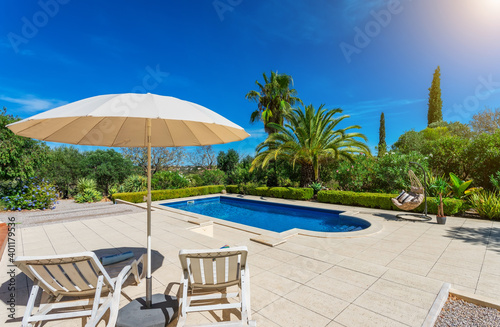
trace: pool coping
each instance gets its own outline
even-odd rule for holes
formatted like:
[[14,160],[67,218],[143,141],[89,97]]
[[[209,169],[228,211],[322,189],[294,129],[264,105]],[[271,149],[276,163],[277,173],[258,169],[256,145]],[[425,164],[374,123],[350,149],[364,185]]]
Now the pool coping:
[[[168,211],[188,217],[187,221],[194,224],[201,222],[211,221],[216,224],[225,226],[248,232],[257,235],[250,240],[270,246],[276,246],[285,242],[289,238],[298,235],[321,238],[329,238],[338,239],[363,237],[375,234],[379,232],[383,229],[382,225],[374,219],[367,218],[366,216],[360,216],[358,211],[345,211],[339,214],[339,216],[347,216],[362,219],[370,223],[370,227],[359,231],[345,232],[319,232],[295,228],[279,233],[268,230],[207,216],[169,207],[162,205],[167,203],[192,200],[208,198],[214,197],[245,198],[264,202],[290,205],[288,206],[307,207],[321,209],[329,209],[324,204],[317,206],[318,203],[303,201],[262,197],[246,195],[226,194],[212,194],[208,195],[198,196],[157,201],[152,203],[152,207],[161,210]],[[339,211],[334,209],[331,210]]]

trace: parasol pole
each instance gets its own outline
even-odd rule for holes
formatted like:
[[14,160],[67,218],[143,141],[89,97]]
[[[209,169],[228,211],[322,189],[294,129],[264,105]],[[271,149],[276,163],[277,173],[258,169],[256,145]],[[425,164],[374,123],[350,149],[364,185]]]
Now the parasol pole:
[[147,119],[147,152],[148,156],[147,169],[147,262],[146,289],[146,307],[151,309],[152,301],[152,291],[151,268],[151,217],[151,119]]

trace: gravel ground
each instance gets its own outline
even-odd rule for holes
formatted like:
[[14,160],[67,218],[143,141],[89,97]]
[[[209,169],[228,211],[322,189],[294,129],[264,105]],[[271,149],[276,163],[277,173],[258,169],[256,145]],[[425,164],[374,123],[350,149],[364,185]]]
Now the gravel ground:
[[15,217],[17,222],[22,224],[22,226],[33,226],[43,224],[57,223],[63,221],[83,220],[87,219],[100,218],[108,216],[112,216],[145,212],[144,209],[130,205],[122,204],[114,205],[111,201],[106,202],[88,203],[80,204],[73,201],[75,200],[59,200],[59,202],[54,210],[42,210],[4,211],[0,211],[0,221],[6,222],[9,217]]
[[495,326],[500,326],[500,311],[492,308],[480,306],[467,302],[452,296],[451,295],[445,304],[436,322],[435,327],[455,326],[474,327],[481,327],[486,326],[490,327]]

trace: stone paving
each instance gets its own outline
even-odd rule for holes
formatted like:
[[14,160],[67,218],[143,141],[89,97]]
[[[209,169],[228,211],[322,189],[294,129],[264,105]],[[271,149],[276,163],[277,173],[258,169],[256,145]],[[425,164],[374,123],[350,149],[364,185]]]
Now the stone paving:
[[[382,231],[365,237],[351,238],[320,238],[298,235],[289,237],[285,243],[272,248],[249,240],[256,235],[249,232],[215,224],[212,238],[190,230],[193,226],[183,214],[156,209],[153,213],[153,292],[176,294],[181,273],[178,253],[180,249],[217,248],[227,244],[232,246],[245,245],[249,248],[249,265],[251,273],[251,300],[253,316],[259,326],[311,326],[315,327],[354,326],[421,326],[443,282],[450,282],[454,288],[498,299],[500,292],[500,222],[449,217],[446,225],[437,225],[435,221],[420,223],[393,220],[395,212],[324,204],[298,202],[302,204],[346,211],[358,211],[357,216],[382,225]],[[138,256],[143,253],[146,236],[146,218],[144,213],[117,216],[28,227],[18,227],[16,237],[16,255],[46,255],[90,251],[95,251],[99,256],[131,250]],[[0,326],[19,326],[31,285],[26,276],[17,272],[16,283],[16,319],[8,318],[8,259],[5,252],[0,267]],[[214,322],[223,319],[234,319],[235,315],[217,312],[190,314],[188,323]],[[138,286],[126,286],[121,302],[122,307],[135,297],[144,296],[145,282]],[[82,326],[81,319],[48,323],[43,326]],[[298,203],[289,200],[268,199],[275,202]]]

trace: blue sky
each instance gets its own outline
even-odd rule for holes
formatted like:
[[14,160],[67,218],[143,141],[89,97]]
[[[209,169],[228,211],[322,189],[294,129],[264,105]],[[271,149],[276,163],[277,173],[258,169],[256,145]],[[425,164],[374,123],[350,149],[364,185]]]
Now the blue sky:
[[[387,144],[392,144],[403,131],[426,128],[428,91],[435,68],[440,64],[444,120],[469,122],[473,114],[487,107],[500,108],[500,42],[500,0],[418,0],[387,1],[373,0],[251,1],[247,0],[115,1],[42,0],[38,1],[1,1],[0,6],[0,106],[6,106],[9,113],[25,118],[60,105],[100,94],[142,92],[173,96],[206,106],[245,128],[253,136],[240,142],[217,146],[216,150],[234,148],[243,153],[253,153],[256,145],[265,139],[262,123],[250,124],[248,118],[257,105],[243,98],[249,90],[256,89],[255,80],[262,81],[262,72],[276,71],[291,75],[300,97],[305,103],[343,109],[351,118],[344,121],[346,125],[360,125],[372,148],[377,144],[380,112],[385,112]],[[144,77],[154,75],[156,83],[144,84]]]

